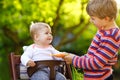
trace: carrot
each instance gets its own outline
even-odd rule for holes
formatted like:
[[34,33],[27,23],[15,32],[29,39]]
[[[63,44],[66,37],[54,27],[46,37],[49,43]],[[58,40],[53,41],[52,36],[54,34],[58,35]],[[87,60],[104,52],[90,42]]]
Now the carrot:
[[58,53],[56,54],[52,54],[52,56],[56,57],[63,58],[69,54],[62,53]]

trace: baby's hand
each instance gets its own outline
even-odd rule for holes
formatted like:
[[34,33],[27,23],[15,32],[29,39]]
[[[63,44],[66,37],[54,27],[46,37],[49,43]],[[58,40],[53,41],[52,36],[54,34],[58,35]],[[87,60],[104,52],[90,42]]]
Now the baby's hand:
[[36,65],[34,61],[30,60],[29,60],[27,64],[27,66],[32,67],[34,67]]

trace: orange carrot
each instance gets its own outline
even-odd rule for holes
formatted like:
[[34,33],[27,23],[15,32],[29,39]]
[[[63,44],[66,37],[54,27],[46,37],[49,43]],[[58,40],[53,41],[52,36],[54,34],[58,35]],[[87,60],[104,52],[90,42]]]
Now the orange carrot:
[[56,54],[52,54],[52,56],[56,57],[63,58],[69,54],[62,53],[58,53]]

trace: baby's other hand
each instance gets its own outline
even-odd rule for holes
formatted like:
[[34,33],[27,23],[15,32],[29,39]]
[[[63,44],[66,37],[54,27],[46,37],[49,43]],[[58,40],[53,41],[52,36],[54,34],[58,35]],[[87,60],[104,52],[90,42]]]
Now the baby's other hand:
[[29,60],[27,64],[27,66],[32,67],[34,67],[36,65],[34,61],[30,60]]

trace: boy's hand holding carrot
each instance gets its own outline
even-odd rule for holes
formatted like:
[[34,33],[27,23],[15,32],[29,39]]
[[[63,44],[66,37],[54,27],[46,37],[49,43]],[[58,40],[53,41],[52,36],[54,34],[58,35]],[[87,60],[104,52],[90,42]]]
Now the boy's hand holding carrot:
[[62,58],[66,61],[67,64],[71,64],[72,62],[72,60],[75,55],[70,53],[62,52],[61,53],[53,54],[52,55],[52,56]]
[[74,54],[70,54],[68,55],[63,58],[66,62],[67,64],[71,64],[72,62],[72,60],[75,55]]

